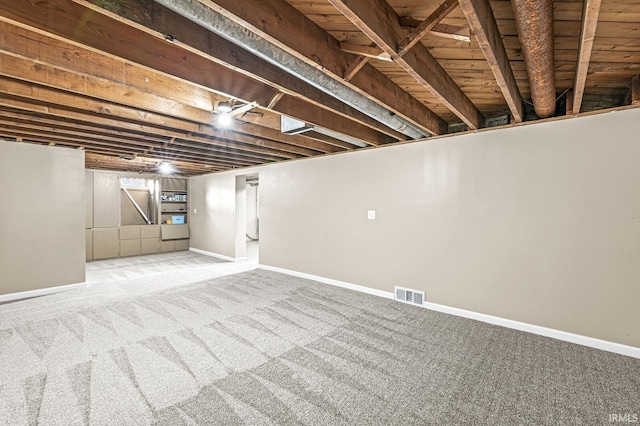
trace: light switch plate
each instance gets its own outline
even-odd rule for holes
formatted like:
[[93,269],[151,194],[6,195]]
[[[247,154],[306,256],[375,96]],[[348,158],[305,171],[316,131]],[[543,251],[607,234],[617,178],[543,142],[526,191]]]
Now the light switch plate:
[[367,218],[370,220],[375,220],[376,218],[376,211],[372,210],[369,210],[367,213]]

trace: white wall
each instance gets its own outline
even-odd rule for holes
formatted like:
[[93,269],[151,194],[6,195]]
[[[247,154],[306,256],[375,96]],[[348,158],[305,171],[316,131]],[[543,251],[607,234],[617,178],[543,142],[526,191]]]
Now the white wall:
[[72,284],[84,283],[85,279],[85,231],[84,152],[70,149],[0,141],[0,184],[1,190],[0,213],[0,295],[19,293]]
[[[425,291],[426,301],[620,343],[640,347],[640,322],[637,317],[640,283],[640,143],[636,137],[640,130],[640,109],[624,111],[474,133],[385,148],[272,165],[260,169],[261,260],[263,264],[321,276],[391,292],[394,284]],[[232,185],[234,172],[194,178],[207,196],[221,199]],[[214,236],[211,229],[223,226],[224,215],[192,224],[192,234],[209,233],[211,251],[228,243],[221,232]],[[367,210],[377,210],[377,220],[367,220]],[[216,205],[214,210],[226,213],[230,208]]]
[[258,186],[247,185],[246,190],[246,217],[247,221],[246,227],[246,231],[249,236],[254,239],[259,238],[259,229],[258,206],[257,202],[258,200]]
[[235,246],[235,251],[234,258],[242,258],[246,257],[246,232],[247,228],[246,201],[246,176],[236,176],[235,190],[236,194],[235,207],[235,237],[236,241]]

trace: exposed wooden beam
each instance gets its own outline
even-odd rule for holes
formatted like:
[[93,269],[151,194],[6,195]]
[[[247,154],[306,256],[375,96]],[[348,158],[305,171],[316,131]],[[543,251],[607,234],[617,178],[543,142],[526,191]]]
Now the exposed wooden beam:
[[[54,111],[64,116],[75,117],[84,115],[80,110],[85,111],[85,114],[94,114],[98,117],[102,117],[115,127],[119,125],[128,126],[130,121],[136,124],[130,124],[131,128],[144,128],[143,123],[149,128],[155,126],[174,129],[180,132],[194,132],[199,128],[197,123],[166,116],[147,111],[142,111],[122,105],[96,100],[91,98],[57,90],[44,86],[40,86],[14,79],[0,77],[0,99],[0,103],[25,109],[31,109],[44,112]],[[164,134],[162,130],[158,130],[159,134]],[[7,99],[7,95],[15,97]],[[127,120],[121,123],[121,119]]]
[[470,43],[470,29],[466,27],[457,26],[446,24],[438,24],[429,34],[439,37]]
[[583,6],[581,28],[574,86],[573,113],[578,114],[581,108],[589,65],[598,19],[601,4],[601,0],[584,0]]
[[285,0],[276,0],[251,2],[232,0],[199,0],[231,20],[253,32],[287,52],[315,67],[330,77],[347,83],[349,87],[377,103],[386,107],[393,113],[412,123],[416,126],[433,134],[443,134],[447,132],[448,125],[427,107],[369,64],[364,65],[349,81],[344,80],[346,70],[361,57],[342,51],[339,41],[300,12]]
[[349,82],[368,62],[370,58],[366,56],[360,56],[351,63],[349,67],[345,70],[343,78],[345,82]]
[[[0,105],[24,111],[41,113],[54,118],[65,120],[76,120],[83,123],[89,123],[108,128],[116,128],[120,131],[130,131],[140,134],[147,139],[155,135],[170,138],[167,142],[177,138],[205,143],[213,147],[223,147],[235,149],[246,154],[256,153],[257,155],[270,154],[277,154],[285,158],[297,158],[297,155],[282,151],[271,151],[267,148],[254,146],[259,137],[237,133],[222,132],[205,126],[200,129],[187,122],[180,123],[172,129],[153,125],[156,117],[150,113],[145,114],[141,122],[136,122],[131,119],[131,114],[124,116],[125,120],[121,120],[116,117],[112,118],[104,114],[98,115],[81,112],[74,109],[48,103],[43,104],[38,102],[54,100],[52,90],[45,88],[40,88],[35,92],[39,99],[31,101],[4,94],[0,98]],[[69,95],[68,97],[70,104],[78,105],[87,100]],[[319,152],[301,149],[299,155],[313,155]],[[106,104],[102,104],[107,111],[119,112]],[[195,131],[211,137],[198,136],[193,134]],[[3,83],[0,79],[0,87],[3,87]],[[97,105],[100,101],[95,101]]]
[[201,147],[206,147],[206,155],[226,160],[230,159],[258,163],[266,159],[273,161],[290,157],[286,155],[261,154],[223,147],[218,147],[207,142],[202,142],[203,138],[191,139],[184,137],[184,142],[176,142],[176,137],[167,138],[157,137],[127,131],[123,131],[101,126],[94,122],[86,123],[54,118],[32,114],[10,111],[3,108],[0,115],[0,120],[10,118],[15,122],[28,123],[34,128],[46,126],[52,129],[64,132],[70,135],[84,136],[116,142],[128,142],[135,145],[151,148],[161,145],[165,148],[172,148],[176,146],[183,147],[183,151],[197,153],[192,150]]
[[[72,45],[66,46],[58,40],[38,34],[29,32],[22,28],[0,21],[0,28],[13,29],[0,39],[0,51],[7,51],[8,55],[3,63],[7,75],[17,78],[27,78],[35,73],[46,74],[40,79],[31,79],[37,83],[55,81],[54,75],[63,74],[73,76],[65,86],[56,86],[61,89],[77,91],[77,93],[96,96],[87,89],[98,90],[103,94],[111,94],[107,99],[120,103],[124,100],[131,100],[136,108],[151,109],[161,113],[177,115],[189,121],[212,123],[212,118],[208,112],[211,108],[211,101],[202,88],[148,69],[142,69],[138,65],[126,62]],[[272,132],[271,138],[304,148],[308,147],[323,152],[334,152],[330,145],[322,144],[307,138],[289,135],[279,135]],[[26,44],[20,41],[25,38],[37,40],[49,48],[37,52],[39,58],[26,58],[19,54],[33,54]],[[182,104],[189,98],[206,100],[195,104],[205,110]],[[158,120],[167,126],[172,126],[175,121],[167,116]],[[33,61],[40,62],[45,59],[56,66],[34,65]],[[89,79],[88,75],[100,78],[95,85]],[[305,112],[314,114],[314,107],[306,107]],[[133,96],[134,88],[140,91],[138,95]],[[185,115],[179,113],[187,110],[192,112]],[[122,73],[111,73],[115,70],[121,69]],[[57,67],[68,67],[72,70],[61,69]],[[24,71],[31,67],[33,73]],[[317,154],[310,151],[306,155]],[[106,78],[118,81],[114,83]],[[341,124],[341,119],[337,119],[337,123]],[[260,129],[253,126],[246,128]],[[151,115],[146,110],[144,114]]]
[[[467,27],[439,23],[433,28],[429,34],[434,36],[462,41],[469,43],[470,41],[470,29]],[[416,29],[423,21],[407,17],[400,17],[400,22],[401,26],[410,30]]]
[[213,117],[211,112],[180,103],[157,95],[152,93],[136,90],[129,86],[103,78],[99,78],[42,63],[34,62],[32,58],[17,55],[0,48],[0,75],[22,80],[41,85],[115,103],[124,104],[139,109],[172,116],[191,121],[203,123],[213,124]]
[[[85,157],[85,164],[87,168],[107,170],[120,170],[137,172],[142,173],[155,173],[158,160],[154,158],[139,156],[133,161],[122,160],[116,156],[103,153],[90,153],[88,152]],[[172,165],[177,169],[177,174],[185,176],[190,176],[224,170],[224,167],[215,167],[211,165],[189,163],[178,161],[172,161]]]
[[[71,92],[75,92],[79,95],[87,96],[116,104],[123,104],[123,99],[127,101],[129,107],[143,110],[145,115],[149,111],[181,118],[185,120],[202,123],[210,127],[214,126],[213,118],[210,112],[201,110],[173,102],[148,93],[135,91],[128,87],[123,86],[104,80],[94,78],[90,80],[85,76],[68,71],[42,64],[35,64],[27,59],[4,53],[0,53],[0,60],[2,64],[0,74],[14,78],[19,78],[56,89]],[[218,131],[215,136],[225,137],[229,139],[246,141],[251,139],[251,143],[280,148],[289,152],[303,153],[307,155],[315,155],[312,151],[306,152],[301,148],[286,145],[275,141],[282,139],[289,139],[288,135],[283,135],[276,131],[269,132],[273,141],[263,141],[258,138],[251,138],[250,128],[260,132],[260,126],[242,125],[241,131],[250,135],[244,137],[236,133],[229,133],[225,134]],[[371,138],[371,143],[376,143],[376,137],[381,137],[381,144],[388,140],[381,134],[367,127],[355,127],[364,130],[363,134],[354,132],[357,137]],[[300,103],[297,99],[292,99],[290,103],[299,108],[286,108],[293,115],[299,111],[303,116],[312,115],[318,111],[302,109],[309,104]],[[318,146],[321,144],[307,139],[299,139],[308,146]],[[345,128],[339,127],[335,131],[346,133]],[[332,151],[329,145],[324,145],[325,152]],[[333,117],[320,116],[320,122],[324,117],[328,120]],[[210,128],[205,132],[216,133]],[[105,107],[100,103],[100,111]],[[321,110],[328,114],[328,110]]]
[[522,122],[524,118],[524,109],[520,92],[499,31],[496,20],[488,0],[459,0],[460,5],[480,47],[483,52],[507,103],[512,115],[516,122]]
[[[131,62],[97,52],[85,47],[68,43],[60,39],[0,20],[0,33],[4,35],[0,40],[0,49],[18,56],[27,58],[33,61],[75,71],[85,75],[120,82],[124,85],[161,96],[183,104],[209,111],[213,109],[214,99],[222,100],[226,99],[203,87],[193,84],[187,84],[182,80],[168,74],[159,73]],[[36,52],[32,46],[39,46]]]
[[[161,34],[129,21],[84,1],[57,0],[55,10],[38,3],[22,7],[12,7],[2,4],[2,14],[16,21],[61,36],[77,43],[81,43],[111,54],[216,91],[222,94],[249,102],[254,101],[265,106],[277,90],[268,86],[211,59],[195,52],[193,48],[187,52],[177,39],[171,43],[167,42]],[[339,109],[342,128],[348,127],[347,122],[355,129],[366,126],[360,122],[366,122],[368,126],[381,127],[376,121],[314,88],[303,83],[253,55],[244,54],[238,62],[238,47],[228,46],[228,42],[207,32],[194,34],[203,39],[210,52],[223,52],[226,59],[232,58],[240,64],[248,62],[250,57],[254,58],[250,63],[256,72],[269,73],[269,77],[279,78],[289,91],[298,91],[318,97],[315,106],[318,116],[323,116],[320,104],[327,104]],[[386,128],[396,139],[407,139],[404,135]],[[189,28],[199,27],[179,16],[180,22],[189,23]],[[334,122],[322,122],[322,126],[330,128]],[[77,25],[86,26],[87,31],[78,31]],[[85,5],[94,7],[88,14]],[[350,113],[359,120],[354,123]],[[76,16],[77,22],[69,22]],[[93,55],[105,56],[93,51]],[[119,41],[114,44],[114,37]],[[176,31],[181,27],[173,27]],[[75,49],[81,49],[79,44]]]
[[400,17],[386,0],[328,0],[334,6],[375,43],[391,56],[393,60],[418,82],[428,90],[441,102],[471,128],[476,129],[482,127],[484,120],[481,113],[449,75],[421,43],[416,44],[402,56],[397,55],[397,48],[404,38],[404,31],[400,24]]
[[285,93],[281,91],[279,91],[271,98],[267,106],[265,107],[268,109],[273,109],[284,95]]
[[[210,143],[217,146],[236,147],[243,150],[266,153],[265,149],[279,150],[292,157],[317,155],[329,146],[292,135],[285,135],[280,139],[273,139],[281,132],[250,123],[245,123],[241,126],[237,125],[237,129],[221,130],[209,125],[200,124],[161,115],[146,111],[142,111],[115,103],[111,103],[48,88],[25,83],[10,79],[0,78],[0,93],[8,94],[30,100],[37,105],[45,101],[44,112],[52,112],[71,117],[82,117],[76,110],[80,109],[97,114],[92,120],[106,120],[111,124],[115,120],[124,119],[122,126],[130,124],[132,129],[140,129],[149,133],[172,134],[172,132],[163,129],[172,128],[179,136],[194,134],[214,137]],[[0,104],[8,101],[4,96],[0,96]],[[318,150],[312,150],[307,146],[318,146]],[[288,143],[280,142],[285,139]]]
[[217,155],[207,150],[190,148],[170,149],[164,148],[160,145],[151,146],[147,143],[131,140],[115,139],[95,134],[89,134],[56,127],[45,126],[26,122],[8,121],[0,118],[0,128],[6,131],[12,131],[25,137],[44,138],[55,138],[58,144],[66,142],[74,142],[89,149],[96,147],[107,147],[122,152],[132,152],[143,153],[147,155],[161,153],[187,159],[191,161],[211,163],[230,166],[247,166],[260,164],[264,162],[256,159],[249,160]]
[[[186,161],[195,162],[205,164],[214,164],[223,167],[233,166],[233,163],[225,162],[221,162],[209,159],[202,155],[189,155],[182,152],[145,149],[127,144],[116,144],[84,137],[74,137],[52,131],[24,128],[19,126],[2,124],[0,122],[0,132],[3,136],[14,137],[19,136],[27,140],[35,141],[43,143],[49,143],[53,142],[60,146],[72,146],[78,149],[85,149],[92,152],[108,150],[119,155],[141,154],[164,159],[182,159]],[[249,164],[235,163],[235,167],[241,167]]]
[[399,45],[397,52],[398,56],[402,56],[406,53],[428,33],[432,31],[448,14],[458,6],[458,0],[448,0],[443,3],[430,15],[413,30],[410,33]]
[[[393,137],[397,140],[408,140],[407,136],[379,122],[306,82],[292,76],[283,70],[183,17],[151,0],[121,0],[117,9],[117,15],[101,7],[105,3],[99,0],[73,0],[77,3],[90,7],[95,11],[118,20],[140,31],[153,35],[170,33],[175,38],[173,45],[187,50],[204,58],[274,87],[288,94],[296,96],[320,108],[328,109],[340,115],[345,119],[354,121],[358,124],[364,125]],[[330,129],[331,122],[321,124]]]
[[[172,36],[176,37],[174,44],[229,68],[274,87],[287,94],[298,97],[316,106],[317,115],[322,115],[319,108],[328,109],[347,119],[371,128],[399,140],[408,140],[407,136],[381,123],[310,84],[300,79],[292,77],[289,73],[230,42],[151,0],[121,0],[117,9],[118,18],[142,31],[153,33],[157,31],[163,33],[171,32]],[[114,15],[101,7],[94,7],[94,9],[109,16]],[[106,4],[99,0],[90,0],[101,6]],[[324,127],[330,128],[332,123],[322,123]],[[83,0],[73,0],[82,4],[88,4]],[[339,121],[347,122],[339,117]]]
[[391,57],[387,54],[381,49],[377,47],[359,45],[343,42],[341,42],[340,45],[341,49],[346,52],[371,58],[386,61],[391,61]]
[[241,116],[251,110],[257,107],[258,106],[257,102],[251,102],[247,104],[233,110],[229,113],[229,116],[236,117]]
[[[91,10],[70,0],[55,0],[55,7],[50,7],[49,2],[13,2],[9,0],[0,1],[1,20],[19,23],[64,38],[67,43],[74,43],[78,47],[89,47],[94,53],[107,52],[111,55],[190,81],[195,82],[224,96],[259,102],[262,106],[275,93],[274,89],[204,58],[185,54],[184,50],[165,40],[161,33],[152,35],[126,25],[125,23]],[[198,74],[200,78],[192,78]]]
[[313,130],[308,131],[304,132],[305,137],[307,137],[333,145],[342,148],[346,150],[352,150],[356,147],[354,145],[339,139],[334,138],[317,132]]
[[573,113],[573,89],[569,89],[565,95],[565,115],[572,115]]
[[632,78],[630,89],[630,104],[633,105],[640,105],[640,75],[637,75]]

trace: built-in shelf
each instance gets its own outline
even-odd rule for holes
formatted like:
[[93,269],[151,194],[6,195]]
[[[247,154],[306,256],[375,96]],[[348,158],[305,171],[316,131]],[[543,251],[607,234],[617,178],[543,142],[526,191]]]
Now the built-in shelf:
[[160,198],[161,206],[161,224],[166,225],[173,225],[186,224],[188,221],[188,188],[186,179],[174,178],[163,178],[161,181]]

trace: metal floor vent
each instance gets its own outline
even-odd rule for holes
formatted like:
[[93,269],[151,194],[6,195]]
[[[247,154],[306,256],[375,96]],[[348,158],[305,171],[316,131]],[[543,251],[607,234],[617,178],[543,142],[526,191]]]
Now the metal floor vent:
[[407,303],[418,305],[422,305],[424,300],[424,292],[395,286],[395,299],[402,302]]

